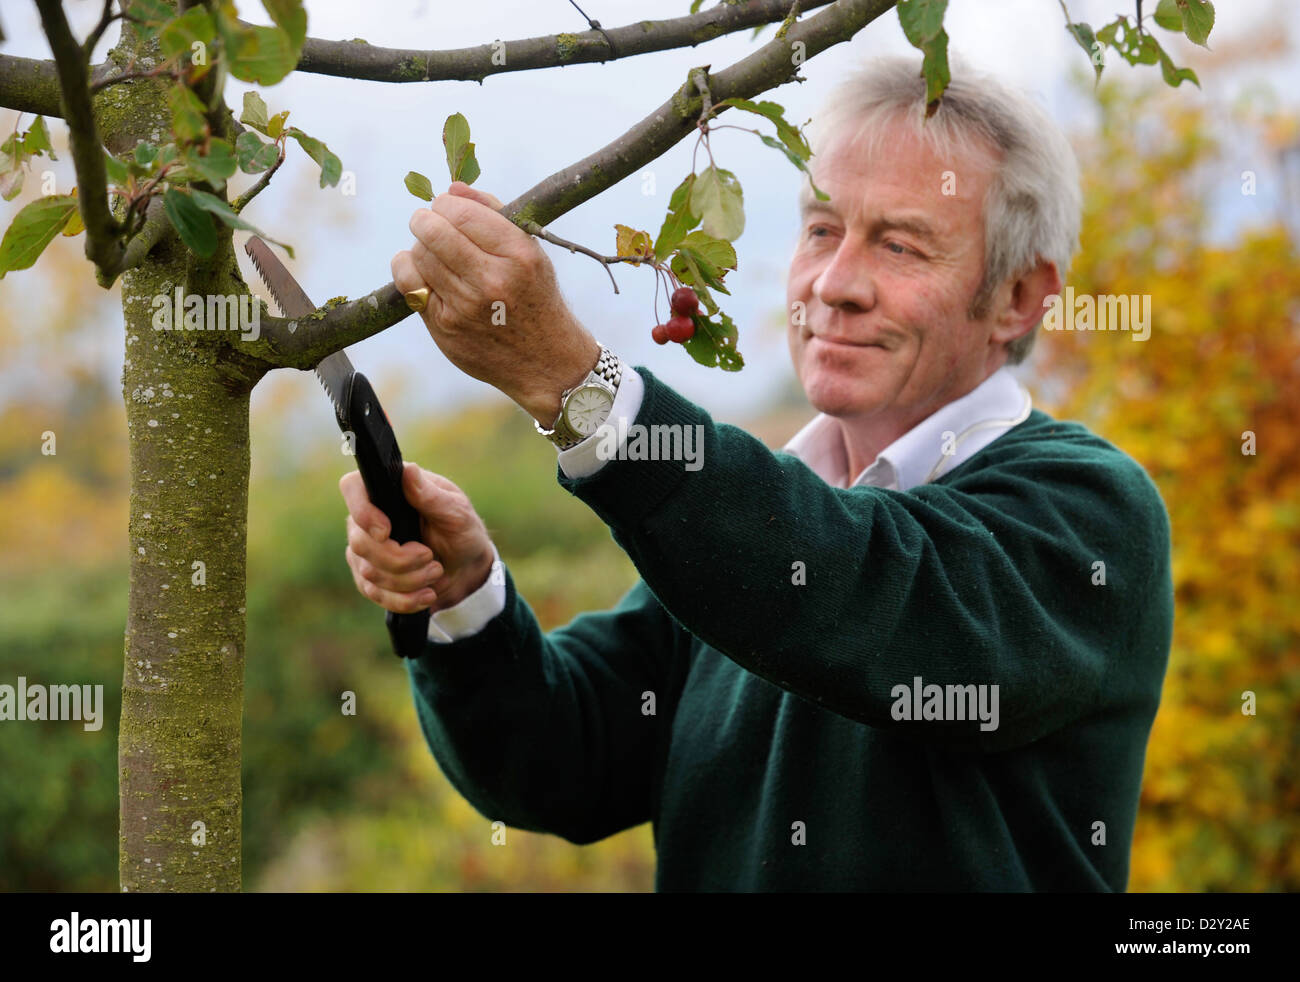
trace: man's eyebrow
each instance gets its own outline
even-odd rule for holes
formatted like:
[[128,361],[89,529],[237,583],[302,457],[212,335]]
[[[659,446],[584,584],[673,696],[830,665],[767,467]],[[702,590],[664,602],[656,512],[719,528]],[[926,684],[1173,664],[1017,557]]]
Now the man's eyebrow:
[[879,217],[873,224],[874,228],[880,230],[894,230],[906,232],[933,243],[938,240],[938,232],[932,225],[919,215],[897,214],[892,215],[887,213]]
[[[904,213],[887,213],[877,217],[872,224],[874,232],[895,230],[909,233],[930,243],[935,243],[940,239],[936,229],[920,215]],[[811,197],[801,203],[800,210],[801,217],[804,221],[814,216],[822,216],[839,217],[839,212],[832,204]]]
[[810,195],[800,201],[800,213],[801,217],[805,218],[813,214],[823,214],[837,216],[838,212],[829,202],[825,202]]

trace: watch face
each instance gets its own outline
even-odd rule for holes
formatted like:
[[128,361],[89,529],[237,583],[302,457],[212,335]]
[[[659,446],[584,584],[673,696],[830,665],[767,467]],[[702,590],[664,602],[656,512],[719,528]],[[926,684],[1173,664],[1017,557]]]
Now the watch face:
[[575,432],[584,437],[591,435],[607,417],[613,405],[613,396],[604,388],[594,385],[586,385],[575,390],[567,400],[565,414],[568,424]]

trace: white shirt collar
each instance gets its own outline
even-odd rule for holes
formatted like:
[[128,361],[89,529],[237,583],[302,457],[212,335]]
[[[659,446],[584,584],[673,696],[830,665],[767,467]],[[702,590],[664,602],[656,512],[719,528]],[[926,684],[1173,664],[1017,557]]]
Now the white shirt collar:
[[838,418],[821,413],[802,428],[782,449],[802,460],[827,483],[837,487],[871,485],[904,491],[926,482],[937,465],[941,465],[934,477],[953,469],[1028,416],[1033,400],[1005,365],[965,395],[940,408],[881,451],[878,456],[849,486],[847,457]]

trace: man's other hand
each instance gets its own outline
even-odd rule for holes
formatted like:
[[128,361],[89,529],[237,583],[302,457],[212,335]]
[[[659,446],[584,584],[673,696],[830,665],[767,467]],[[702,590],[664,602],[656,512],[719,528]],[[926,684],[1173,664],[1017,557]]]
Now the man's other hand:
[[406,461],[403,477],[403,493],[421,517],[421,540],[399,544],[390,539],[391,524],[385,514],[370,502],[359,471],[351,471],[340,479],[340,489],[348,509],[346,559],[360,593],[388,611],[409,613],[428,608],[439,610],[450,608],[483,585],[491,571],[494,550],[486,528],[462,489],[446,478]]

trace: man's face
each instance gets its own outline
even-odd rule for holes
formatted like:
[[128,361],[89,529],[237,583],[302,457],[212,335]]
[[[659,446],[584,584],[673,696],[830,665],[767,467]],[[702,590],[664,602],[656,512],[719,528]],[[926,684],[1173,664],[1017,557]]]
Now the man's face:
[[[997,353],[990,345],[990,322],[968,320],[967,311],[983,276],[984,232],[980,209],[995,166],[990,157],[941,160],[904,128],[891,123],[875,159],[868,159],[850,143],[842,143],[813,158],[815,181],[831,200],[814,202],[804,214],[788,277],[788,339],[794,368],[812,405],[828,415],[894,424],[902,432],[984,380]],[[955,194],[945,194],[945,171],[955,175]],[[805,305],[802,325],[794,312],[799,301]]]

